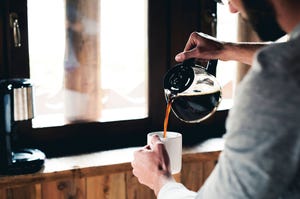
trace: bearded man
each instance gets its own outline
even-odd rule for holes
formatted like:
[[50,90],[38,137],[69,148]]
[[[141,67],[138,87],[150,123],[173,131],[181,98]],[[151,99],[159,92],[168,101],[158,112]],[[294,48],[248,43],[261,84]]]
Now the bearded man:
[[225,1],[217,0],[222,3],[228,3],[230,11],[234,13],[238,12],[245,20],[249,22],[262,40],[273,41],[288,33],[289,41],[276,43],[238,43],[222,42],[202,33],[192,33],[183,51],[174,58],[179,62],[192,58],[209,60],[218,59],[225,61],[233,60],[253,65],[237,88],[234,105],[230,112],[226,123],[225,146],[213,171],[199,191],[195,192],[189,190],[172,178],[169,167],[169,158],[162,143],[158,137],[153,137],[151,145],[135,152],[132,163],[133,173],[142,183],[153,189],[158,198],[165,199],[183,199],[187,198],[210,199],[300,199],[300,193],[300,58],[300,1],[296,0],[231,0]]

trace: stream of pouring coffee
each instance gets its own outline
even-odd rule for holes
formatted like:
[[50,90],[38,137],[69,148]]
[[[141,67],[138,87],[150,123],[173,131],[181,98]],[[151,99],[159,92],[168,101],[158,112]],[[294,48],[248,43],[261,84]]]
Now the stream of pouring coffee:
[[165,117],[164,122],[164,131],[163,138],[166,138],[167,130],[168,123],[170,111],[171,109],[172,100],[168,100],[168,101],[166,109]]

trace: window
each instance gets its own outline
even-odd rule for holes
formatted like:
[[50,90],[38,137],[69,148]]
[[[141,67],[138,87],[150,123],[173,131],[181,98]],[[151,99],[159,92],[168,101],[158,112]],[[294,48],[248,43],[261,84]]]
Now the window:
[[[145,145],[145,137],[148,132],[162,129],[166,105],[162,85],[163,77],[167,70],[175,64],[174,56],[183,48],[190,33],[194,31],[201,31],[211,35],[214,31],[212,24],[216,10],[216,2],[209,0],[173,0],[150,1],[142,0],[87,0],[1,0],[0,5],[1,21],[0,26],[6,32],[0,35],[2,57],[0,64],[1,78],[22,77],[30,77],[37,86],[37,97],[42,97],[37,108],[36,121],[28,122],[22,126],[22,139],[18,140],[17,144],[36,147],[45,152],[48,157],[90,151],[141,145]],[[169,126],[169,130],[177,130],[185,133],[185,143],[223,134],[226,112],[221,112],[203,123],[191,125],[182,123],[171,114]],[[22,46],[14,48],[12,30],[9,24],[9,13],[16,13],[19,20]],[[79,63],[91,66],[91,70],[87,67],[78,70]],[[93,108],[88,108],[89,114],[85,112],[89,105]],[[115,103],[109,99],[120,101]],[[62,88],[68,88],[67,93]],[[50,18],[45,15],[51,14]]]
[[[33,122],[33,127],[42,127],[62,125],[66,123],[80,121],[112,121],[147,118],[148,114],[147,90],[148,52],[147,32],[148,0],[107,0],[82,2],[59,0],[55,1],[47,0],[28,0],[28,15],[30,76],[36,87],[36,116]],[[55,9],[55,15],[52,14]]]

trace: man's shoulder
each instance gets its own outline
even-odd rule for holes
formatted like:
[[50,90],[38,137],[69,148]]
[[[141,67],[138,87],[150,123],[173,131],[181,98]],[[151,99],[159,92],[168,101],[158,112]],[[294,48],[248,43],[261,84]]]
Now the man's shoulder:
[[259,67],[263,67],[261,69],[268,71],[272,71],[272,73],[277,73],[275,72],[283,73],[289,73],[287,74],[293,73],[300,74],[300,37],[299,37],[292,39],[285,42],[280,42],[271,44],[268,46],[264,48],[259,51],[258,52],[256,56],[256,60],[258,63]]

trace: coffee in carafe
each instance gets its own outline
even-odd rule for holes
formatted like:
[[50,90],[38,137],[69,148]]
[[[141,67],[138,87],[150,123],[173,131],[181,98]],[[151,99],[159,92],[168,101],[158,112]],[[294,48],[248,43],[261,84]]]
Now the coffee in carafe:
[[196,95],[178,95],[170,99],[173,111],[178,118],[184,118],[183,121],[188,122],[192,121],[191,122],[199,120],[203,120],[207,118],[216,111],[219,101],[221,95],[221,91],[214,91],[216,92],[207,93],[203,93]]
[[200,122],[206,119],[212,115],[216,111],[219,104],[221,100],[221,88],[215,77],[207,72],[205,68],[191,61],[187,61],[177,65],[169,70],[164,79],[164,87],[165,95],[167,102],[171,106],[172,110],[176,117],[185,122],[189,123],[193,123]]

